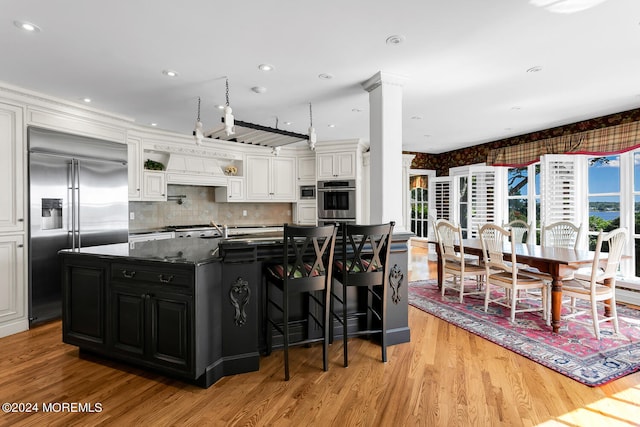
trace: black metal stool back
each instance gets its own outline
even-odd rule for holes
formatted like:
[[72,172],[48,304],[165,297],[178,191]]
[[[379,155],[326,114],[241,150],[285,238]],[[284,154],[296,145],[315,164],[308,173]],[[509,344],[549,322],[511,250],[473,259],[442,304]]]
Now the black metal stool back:
[[[330,315],[330,289],[332,277],[332,267],[337,229],[335,225],[317,227],[301,226],[291,226],[284,224],[283,263],[267,266],[266,300],[267,328],[266,334],[267,354],[271,354],[273,328],[283,335],[285,374],[285,380],[289,380],[289,346],[300,345],[323,341],[323,370],[328,370],[328,354]],[[294,319],[296,323],[307,323],[306,335],[292,343],[290,339],[290,325],[293,321],[290,317],[290,297],[296,294],[307,294],[308,298],[305,304],[306,319]],[[318,337],[313,330],[314,325],[322,329],[322,336]],[[272,316],[274,308],[282,316]],[[279,293],[274,293],[274,289],[280,289]]]
[[[342,232],[341,255],[334,264],[334,279],[341,284],[341,295],[336,286],[332,290],[332,314],[342,326],[344,362],[344,367],[348,366],[348,338],[353,336],[379,334],[382,350],[382,361],[386,363],[387,297],[387,292],[389,285],[389,260],[392,234],[395,223],[391,222],[387,224],[371,225],[344,225]],[[347,296],[349,287],[359,287],[366,290],[366,297],[362,296],[366,301],[366,308],[359,293],[355,299],[358,307],[352,307],[354,299]],[[355,318],[357,326],[357,330],[349,320]],[[336,302],[340,304],[336,310]],[[362,326],[363,320],[367,323]]]

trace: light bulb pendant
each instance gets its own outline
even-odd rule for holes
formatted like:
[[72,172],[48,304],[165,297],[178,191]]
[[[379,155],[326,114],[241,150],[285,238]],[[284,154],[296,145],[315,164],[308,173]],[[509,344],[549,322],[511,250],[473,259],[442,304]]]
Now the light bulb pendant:
[[198,120],[195,127],[194,133],[194,137],[197,145],[200,145],[204,137],[203,130],[203,126],[202,122]]
[[227,136],[229,136],[235,134],[234,118],[231,107],[227,105],[224,109],[224,118],[225,132]]
[[312,151],[315,150],[315,146],[316,144],[317,138],[315,130],[313,126],[310,126],[308,132],[308,143],[309,147]]

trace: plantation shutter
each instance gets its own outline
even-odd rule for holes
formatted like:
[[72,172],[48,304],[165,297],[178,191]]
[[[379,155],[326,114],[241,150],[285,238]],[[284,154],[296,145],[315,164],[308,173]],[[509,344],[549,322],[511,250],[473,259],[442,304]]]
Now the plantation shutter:
[[583,201],[577,190],[581,174],[578,167],[578,156],[560,155],[547,155],[541,157],[541,224],[548,224],[559,221],[570,221],[577,224],[581,223]]
[[477,238],[479,228],[488,223],[496,223],[496,172],[495,168],[474,168],[470,169],[469,179],[470,191],[470,205],[468,221],[469,227],[469,237],[473,238]]
[[451,195],[452,181],[450,177],[436,177],[429,180],[429,192],[432,196],[429,201],[430,204],[429,209],[430,213],[433,207],[438,215],[435,219],[443,219],[450,220],[451,216]]

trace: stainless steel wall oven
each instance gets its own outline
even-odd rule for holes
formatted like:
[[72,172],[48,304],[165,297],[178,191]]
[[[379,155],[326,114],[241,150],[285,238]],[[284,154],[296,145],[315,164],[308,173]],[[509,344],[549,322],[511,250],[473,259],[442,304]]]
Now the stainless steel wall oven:
[[330,220],[356,220],[356,191],[355,180],[333,180],[331,181],[318,181],[318,217],[319,221]]

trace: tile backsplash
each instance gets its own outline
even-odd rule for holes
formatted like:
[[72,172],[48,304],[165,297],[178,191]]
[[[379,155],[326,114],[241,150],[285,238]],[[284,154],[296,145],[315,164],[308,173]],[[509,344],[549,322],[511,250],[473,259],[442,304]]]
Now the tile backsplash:
[[[134,219],[129,221],[129,230],[142,230],[160,228],[172,225],[204,225],[213,220],[219,225],[238,226],[278,225],[292,222],[292,203],[237,203],[215,202],[214,187],[195,186],[169,185],[167,193],[169,200],[160,202],[129,202],[129,211],[134,213]],[[242,215],[246,210],[246,216]]]

